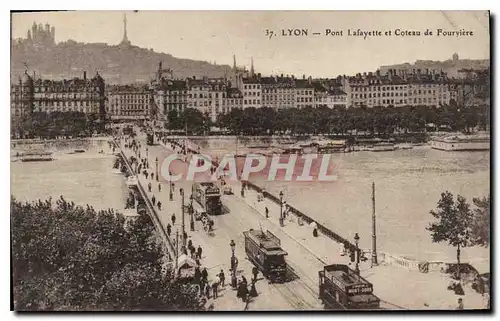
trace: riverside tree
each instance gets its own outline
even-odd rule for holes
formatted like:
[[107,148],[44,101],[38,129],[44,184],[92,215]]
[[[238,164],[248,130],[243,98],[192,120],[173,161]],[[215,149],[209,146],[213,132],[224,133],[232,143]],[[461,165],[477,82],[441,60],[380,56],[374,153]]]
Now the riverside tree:
[[485,246],[489,246],[490,242],[490,196],[486,197],[480,198],[473,198],[473,202],[476,207],[474,210],[474,217],[472,227],[472,233],[474,241],[477,245]]
[[55,204],[50,200],[27,203],[22,203],[11,198],[13,282],[14,308],[19,311],[82,311],[179,310],[201,310],[202,306],[197,291],[188,285],[179,284],[170,277],[170,271],[166,269],[162,250],[155,238],[153,225],[148,216],[141,216],[134,221],[126,221],[123,216],[112,211],[96,211],[91,206],[84,207],[68,202],[61,197]]
[[431,210],[430,213],[437,221],[430,224],[426,229],[431,232],[432,242],[448,242],[448,244],[457,248],[457,276],[460,280],[460,258],[461,248],[476,245],[472,236],[472,229],[474,216],[469,204],[464,197],[458,195],[456,202],[451,192],[447,191],[442,193],[436,210]]

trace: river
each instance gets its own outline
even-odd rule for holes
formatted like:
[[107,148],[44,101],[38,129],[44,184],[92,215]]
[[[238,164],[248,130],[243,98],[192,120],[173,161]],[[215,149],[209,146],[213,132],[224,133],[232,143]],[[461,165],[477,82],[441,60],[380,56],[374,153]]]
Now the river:
[[[55,200],[62,195],[66,199],[80,205],[90,204],[96,209],[106,209],[111,208],[123,212],[127,190],[123,175],[114,173],[112,167],[115,158],[112,154],[106,141],[96,140],[79,142],[62,142],[33,145],[18,145],[12,152],[27,150],[40,149],[53,152],[55,160],[47,162],[11,162],[11,192],[18,200],[29,201],[51,197]],[[86,153],[68,154],[76,149],[86,149]],[[100,154],[100,149],[106,153]]]
[[[285,201],[347,238],[352,238],[357,231],[360,237],[360,246],[367,249],[371,248],[372,232],[372,181],[376,184],[377,249],[381,251],[400,255],[413,259],[432,261],[456,260],[456,250],[444,243],[432,243],[429,232],[425,229],[433,219],[429,211],[435,209],[441,193],[447,190],[456,195],[462,195],[472,204],[472,197],[487,197],[490,191],[490,152],[444,152],[424,146],[408,150],[399,150],[388,152],[357,152],[342,154],[333,154],[329,163],[334,165],[337,180],[329,182],[299,182],[269,181],[264,177],[250,179],[276,196],[283,190]],[[192,141],[204,152],[218,158],[226,152],[249,152],[248,145],[265,145],[271,142],[245,141],[230,139],[196,139]],[[489,248],[474,247],[463,249],[462,254],[463,260],[480,265],[484,268],[489,265]]]

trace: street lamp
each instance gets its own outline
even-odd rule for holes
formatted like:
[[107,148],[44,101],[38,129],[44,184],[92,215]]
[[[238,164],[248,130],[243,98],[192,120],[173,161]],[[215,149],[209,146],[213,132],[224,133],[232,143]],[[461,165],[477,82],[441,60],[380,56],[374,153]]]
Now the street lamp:
[[231,261],[231,285],[234,290],[237,286],[237,284],[236,273],[237,263],[235,255],[235,247],[236,245],[233,239],[232,241],[231,239],[230,246],[232,252]]
[[155,160],[156,172],[156,181],[159,181],[158,174],[158,158],[157,156]]
[[360,272],[359,267],[359,241],[360,237],[359,237],[358,233],[355,233],[354,239],[355,241],[356,250],[355,255],[355,260],[356,264],[355,269],[356,273],[359,275]]
[[183,245],[185,246],[186,240],[184,237],[185,233],[185,226],[184,209],[184,189],[182,188],[180,188],[180,194],[182,198],[181,206],[182,220],[182,233],[183,233],[182,237],[183,241]]
[[284,222],[283,215],[283,193],[281,190],[279,194],[280,198],[280,219],[279,217],[280,226],[283,227],[284,225],[283,220]]
[[193,196],[191,193],[190,198],[190,229],[191,231],[195,231],[194,226],[194,220],[193,213],[194,215],[193,202]]

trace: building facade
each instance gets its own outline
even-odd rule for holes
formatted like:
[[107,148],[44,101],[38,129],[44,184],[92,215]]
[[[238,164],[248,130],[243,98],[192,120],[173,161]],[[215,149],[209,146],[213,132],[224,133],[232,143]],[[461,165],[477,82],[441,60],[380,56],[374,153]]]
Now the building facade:
[[456,99],[456,91],[449,81],[444,73],[429,72],[423,73],[418,69],[415,74],[404,71],[397,72],[390,69],[386,75],[380,75],[379,70],[375,74],[371,73],[358,74],[354,77],[347,77],[344,81],[344,90],[347,94],[347,98],[346,102],[348,107],[372,107],[379,106],[386,107],[390,106],[397,107],[408,105],[438,106],[449,103],[451,99]]
[[261,78],[262,92],[262,106],[266,107],[270,107],[276,109],[282,109],[293,108],[295,104],[295,87],[294,78],[288,76],[284,78],[282,74],[280,77],[276,76],[272,77],[267,77]]
[[34,112],[42,112],[46,113],[57,112],[81,112],[87,114],[97,114],[104,120],[106,115],[105,102],[106,98],[105,93],[105,83],[101,76],[97,73],[93,79],[87,79],[85,71],[82,78],[76,78],[69,80],[46,80],[38,79],[34,80],[26,73],[19,79],[18,84],[11,85],[11,110],[13,117],[24,116],[29,115]]
[[114,120],[144,120],[150,117],[150,109],[152,96],[148,87],[144,86],[139,86],[125,85],[123,86],[110,86],[107,91],[106,111],[109,119]]
[[306,80],[304,76],[302,80],[295,80],[295,95],[294,93],[295,101],[295,105],[294,107],[298,109],[308,107],[313,107],[314,109],[315,103],[314,88],[311,77]]

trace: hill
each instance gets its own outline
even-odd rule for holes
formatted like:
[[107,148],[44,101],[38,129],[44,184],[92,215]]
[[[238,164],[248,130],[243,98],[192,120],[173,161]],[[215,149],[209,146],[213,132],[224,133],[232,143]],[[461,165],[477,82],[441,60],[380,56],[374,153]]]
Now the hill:
[[176,58],[169,54],[155,52],[151,49],[146,49],[131,45],[117,45],[111,46],[104,43],[79,43],[71,40],[51,45],[35,45],[27,40],[20,39],[12,41],[11,52],[11,74],[14,78],[23,73],[27,65],[30,71],[34,70],[36,74],[46,78],[58,79],[65,78],[81,77],[85,69],[90,76],[98,71],[108,84],[143,83],[149,82],[158,67],[158,63],[162,60],[164,68],[169,68],[173,70],[175,79],[195,76],[222,77],[226,74],[230,76],[231,67],[227,65],[217,65],[202,61]]
[[459,59],[457,54],[454,54],[452,58],[444,61],[421,60],[417,60],[414,64],[407,63],[400,64],[381,66],[380,69],[381,73],[385,74],[389,69],[400,69],[405,70],[420,69],[424,72],[426,69],[439,71],[441,70],[447,73],[450,78],[458,76],[458,70],[463,69],[468,69],[483,70],[487,69],[490,65],[490,59],[481,60],[463,59]]

